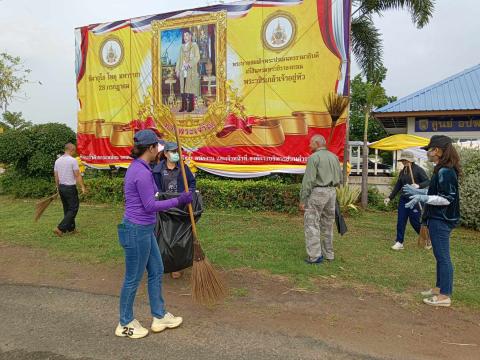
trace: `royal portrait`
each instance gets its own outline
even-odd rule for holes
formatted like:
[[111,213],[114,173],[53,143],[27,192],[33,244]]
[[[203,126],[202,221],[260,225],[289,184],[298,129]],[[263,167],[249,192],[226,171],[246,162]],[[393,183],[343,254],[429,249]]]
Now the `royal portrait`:
[[156,35],[153,40],[158,42],[154,47],[154,55],[155,61],[151,64],[154,68],[152,73],[157,75],[157,101],[164,105],[168,106],[173,114],[188,114],[201,116],[206,113],[210,104],[220,100],[222,90],[218,88],[223,86],[225,75],[225,59],[224,38],[222,44],[219,40],[219,22],[214,13],[209,15],[194,16],[184,19],[174,19],[160,22],[154,27]]

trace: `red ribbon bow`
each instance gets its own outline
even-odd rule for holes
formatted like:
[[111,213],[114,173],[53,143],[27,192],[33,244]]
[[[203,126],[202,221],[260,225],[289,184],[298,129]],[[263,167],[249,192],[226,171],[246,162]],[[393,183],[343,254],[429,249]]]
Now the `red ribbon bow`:
[[150,129],[154,131],[157,135],[161,135],[157,128],[156,127],[155,122],[153,118],[149,116],[144,121],[137,119],[133,120],[125,127],[129,129],[133,129],[135,133],[141,130]]
[[234,131],[240,129],[247,134],[252,134],[252,126],[256,124],[259,119],[253,116],[248,116],[244,119],[239,117],[234,114],[229,114],[226,119],[224,127],[216,136],[220,138],[226,137]]

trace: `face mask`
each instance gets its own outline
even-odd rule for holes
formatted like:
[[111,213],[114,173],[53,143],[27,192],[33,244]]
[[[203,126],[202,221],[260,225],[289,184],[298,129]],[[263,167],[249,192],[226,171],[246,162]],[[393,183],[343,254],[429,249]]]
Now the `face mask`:
[[169,153],[170,161],[173,162],[174,162],[174,163],[179,161],[180,157],[179,158],[179,153],[171,153],[170,155]]

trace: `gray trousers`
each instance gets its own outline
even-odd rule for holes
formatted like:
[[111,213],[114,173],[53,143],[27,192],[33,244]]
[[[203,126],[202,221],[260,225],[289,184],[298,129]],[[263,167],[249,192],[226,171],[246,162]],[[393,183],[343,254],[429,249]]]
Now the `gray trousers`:
[[333,229],[335,218],[335,211],[336,191],[334,187],[318,187],[313,189],[305,205],[304,222],[304,230],[305,234],[306,250],[310,260],[315,260],[322,256],[329,260],[334,260],[333,241]]

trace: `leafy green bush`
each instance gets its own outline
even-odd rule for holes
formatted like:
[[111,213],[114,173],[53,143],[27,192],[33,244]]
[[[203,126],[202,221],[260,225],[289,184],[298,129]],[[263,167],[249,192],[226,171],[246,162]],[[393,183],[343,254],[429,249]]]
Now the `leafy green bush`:
[[480,231],[480,208],[479,204],[478,199],[480,199],[480,173],[475,174],[469,174],[463,177],[461,181],[460,190],[460,202],[461,222],[463,226],[475,229]]
[[457,149],[461,160],[462,171],[465,176],[477,174],[480,174],[480,150],[476,149],[466,148]]
[[31,140],[32,154],[28,163],[27,172],[30,176],[41,176],[48,177],[52,176],[53,170],[53,166],[59,154],[63,154],[65,144],[69,142],[76,143],[76,133],[64,124],[52,123],[46,124],[36,125],[29,129],[31,133]]
[[64,153],[64,145],[69,142],[75,143],[76,139],[75,133],[67,126],[63,124],[53,123],[34,125],[29,128],[21,130],[10,130],[0,135],[0,162],[12,166],[15,171],[20,174],[27,177],[41,177],[47,179],[53,177],[53,166],[58,155]]
[[28,178],[8,168],[4,175],[0,175],[0,194],[9,194],[19,198],[41,198],[53,194],[55,191],[55,185],[53,179],[33,178]]
[[88,179],[84,179],[84,182],[87,189],[87,193],[85,195],[81,195],[81,200],[84,200],[99,203],[121,203],[124,201],[123,190],[124,179],[120,177],[111,177],[104,176],[100,177],[96,177]]
[[12,166],[16,169],[25,168],[29,157],[31,154],[29,147],[30,143],[30,138],[28,130],[12,130],[0,134],[0,162]]
[[384,201],[384,197],[380,192],[375,186],[369,186],[368,189],[368,206],[375,209],[380,210],[385,210]]
[[[254,210],[288,212],[296,212],[298,207],[300,184],[284,184],[270,180],[242,180],[201,178],[197,179],[197,188],[202,194],[206,206],[213,208],[244,208]],[[86,200],[96,202],[123,202],[123,178],[117,177],[97,177],[84,180],[89,193],[82,197]]]
[[277,181],[267,180],[231,180],[197,179],[197,189],[201,191],[206,206],[216,208],[244,208],[253,210],[272,211],[287,212],[292,213],[297,211],[299,199],[300,184],[283,184]]
[[480,208],[478,200],[480,197],[480,151],[476,149],[458,149],[461,161],[463,175],[460,179],[460,202],[461,222],[463,226],[475,229],[480,231]]
[[[300,184],[285,184],[272,180],[251,180],[213,179],[197,179],[197,188],[202,194],[206,206],[214,208],[244,208],[253,210],[285,212],[293,213],[297,211],[299,199]],[[55,190],[54,182],[42,179],[25,178],[9,170],[7,175],[0,176],[0,192],[18,197],[42,197],[52,194]],[[84,181],[88,191],[86,195],[81,195],[81,200],[98,203],[120,203],[124,202],[123,191],[124,178],[120,177],[98,176],[90,178],[85,178]]]

